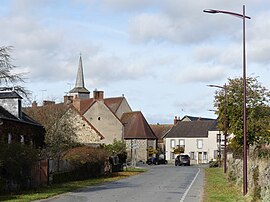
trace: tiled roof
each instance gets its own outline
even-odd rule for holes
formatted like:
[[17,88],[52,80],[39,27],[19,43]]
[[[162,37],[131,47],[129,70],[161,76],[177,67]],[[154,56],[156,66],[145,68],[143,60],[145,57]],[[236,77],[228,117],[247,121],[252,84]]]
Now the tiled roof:
[[73,89],[68,92],[70,93],[91,93],[84,87],[74,87]]
[[22,99],[22,98],[19,94],[14,91],[0,91],[0,99],[14,98],[18,98]]
[[124,139],[157,139],[157,138],[147,122],[143,115],[140,111],[136,111],[138,112],[131,112],[125,113],[122,115],[121,122],[123,123],[124,127]]
[[112,98],[108,98],[104,99],[104,103],[110,108],[113,113],[117,113],[116,112],[124,98],[125,97],[114,97]]
[[0,118],[18,122],[29,124],[37,126],[42,126],[42,125],[28,116],[28,115],[23,112],[22,113],[22,118],[20,119],[8,112],[7,110],[0,106]]
[[179,122],[169,131],[165,137],[166,138],[173,138],[178,137],[192,138],[203,137],[208,137],[208,131],[210,131],[214,126],[216,123],[215,119],[210,121],[183,121]]
[[206,121],[211,121],[215,120],[215,119],[200,117],[198,117],[190,116],[187,115],[185,116],[181,119],[181,121],[186,118],[190,120],[191,121],[199,121],[197,120]]
[[0,107],[0,118],[15,119],[17,119],[17,117],[13,115],[4,108],[1,106]]
[[80,104],[80,113],[84,114],[90,107],[95,101],[93,98],[88,98],[90,99],[85,99],[79,100]]
[[150,124],[150,126],[153,131],[158,138],[160,141],[164,135],[173,127],[173,124]]

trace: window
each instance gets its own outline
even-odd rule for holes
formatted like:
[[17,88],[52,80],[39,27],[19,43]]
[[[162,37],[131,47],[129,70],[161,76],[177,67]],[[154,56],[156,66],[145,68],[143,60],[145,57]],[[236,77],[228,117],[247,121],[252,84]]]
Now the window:
[[179,142],[179,146],[184,148],[185,146],[185,140],[184,139],[180,139]]
[[8,144],[11,144],[12,142],[12,134],[10,132],[8,135]]
[[217,134],[217,142],[218,144],[221,140],[221,134]]
[[172,140],[170,141],[171,147],[172,148],[176,147],[175,146],[175,140]]
[[203,147],[203,140],[202,139],[198,139],[197,142],[197,147],[198,149],[202,149]]
[[217,159],[218,157],[218,150],[214,150],[214,159]]
[[171,152],[171,159],[175,159],[175,154]]
[[190,157],[193,161],[195,158],[194,152],[190,152]]
[[203,152],[203,160],[207,160],[207,152]]
[[21,138],[20,142],[23,144],[25,140],[24,141],[24,136],[22,135],[20,136]]

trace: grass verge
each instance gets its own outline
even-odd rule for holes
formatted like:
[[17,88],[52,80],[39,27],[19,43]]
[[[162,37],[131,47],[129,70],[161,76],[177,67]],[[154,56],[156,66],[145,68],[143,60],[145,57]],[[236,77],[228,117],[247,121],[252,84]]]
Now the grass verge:
[[223,170],[222,168],[206,168],[205,171],[205,177],[204,196],[203,201],[206,202],[224,202],[241,202],[245,201],[241,191],[240,188],[228,182],[227,178],[226,180],[226,175],[224,175]]
[[115,181],[135,175],[136,175],[147,170],[145,169],[131,168],[127,168],[124,172],[118,172],[110,174],[110,175],[99,178],[91,179],[80,181],[76,181],[59,184],[57,184],[50,186],[40,188],[36,190],[32,190],[23,192],[19,194],[15,194],[0,196],[0,201],[24,202],[28,202],[30,201],[44,199],[64,193],[88,186],[91,186],[101,184],[106,182],[110,182]]

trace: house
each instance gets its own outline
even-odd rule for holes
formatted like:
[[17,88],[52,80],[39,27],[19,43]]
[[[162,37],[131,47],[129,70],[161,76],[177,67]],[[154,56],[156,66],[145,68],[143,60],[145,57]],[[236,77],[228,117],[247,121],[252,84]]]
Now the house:
[[0,91],[0,135],[1,140],[9,144],[16,142],[20,142],[28,145],[32,145],[36,148],[40,148],[44,145],[44,141],[45,131],[42,125],[35,121],[22,111],[22,98],[15,90],[8,88],[1,88]]
[[136,111],[132,112],[128,112],[123,114],[121,120],[125,127],[124,128],[124,139],[126,143],[127,147],[127,151],[128,161],[135,162],[141,161],[145,162],[151,155],[151,153],[149,153],[149,148],[156,150],[157,140],[157,138],[149,125],[143,115],[140,111]]
[[[70,124],[76,128],[76,141],[85,144],[112,144],[115,140],[126,141],[129,148],[130,148],[131,142],[143,142],[141,147],[136,150],[138,159],[141,160],[146,161],[148,157],[147,147],[152,146],[156,149],[156,137],[141,112],[133,112],[124,95],[117,97],[113,97],[105,98],[104,93],[105,92],[95,89],[91,98],[90,91],[85,87],[83,69],[82,59],[80,55],[75,85],[74,88],[69,91],[68,95],[64,96],[64,102],[56,104],[53,102],[44,102],[42,107],[36,107],[36,109],[41,108],[46,108],[46,105],[53,105],[62,108],[65,112],[63,116],[59,117],[59,121],[64,119],[69,121]],[[132,131],[128,130],[132,124]],[[131,113],[131,115],[127,115],[127,113]],[[129,122],[128,125],[125,123]]]
[[105,103],[103,95],[104,95],[104,92],[95,90],[93,93],[93,98],[83,99],[74,99],[72,102],[73,105],[85,118],[98,132],[104,137],[101,141],[101,143],[108,144],[112,144],[114,140],[114,139],[119,140],[123,140],[123,133],[124,127],[121,121],[111,110]]
[[164,136],[166,147],[166,159],[169,161],[174,161],[176,154],[174,154],[174,149],[181,147],[184,149],[184,153],[189,154],[191,159],[191,163],[197,163],[195,164],[203,163],[207,163],[211,160],[216,160],[221,150],[221,132],[217,128],[217,120],[213,119],[203,118],[198,118],[194,117],[189,120],[185,120],[191,117],[185,117],[185,119],[177,122],[168,133]]
[[157,147],[160,153],[165,154],[165,140],[163,138],[164,135],[170,131],[173,126],[173,124],[161,124],[157,123],[159,124],[150,124],[150,126],[156,137],[158,138]]

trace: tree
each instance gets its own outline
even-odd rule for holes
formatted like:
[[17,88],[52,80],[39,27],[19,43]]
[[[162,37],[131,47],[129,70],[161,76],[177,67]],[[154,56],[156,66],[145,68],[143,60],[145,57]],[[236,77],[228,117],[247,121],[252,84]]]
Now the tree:
[[21,73],[14,73],[13,70],[17,67],[11,63],[12,59],[10,54],[13,49],[13,47],[11,46],[3,46],[1,47],[0,48],[0,87],[5,90],[6,89],[10,89],[10,86],[14,89],[20,94],[24,97],[28,98],[29,91],[24,88],[24,87],[20,85],[15,85],[19,83],[24,83],[23,75],[25,74]]
[[[270,127],[270,112],[269,103],[270,95],[269,91],[258,82],[257,78],[249,77],[246,80],[246,106],[247,128],[247,145],[258,145],[270,142],[270,135],[269,131]],[[227,93],[227,112],[226,116],[227,120],[227,125],[228,133],[233,134],[234,136],[230,143],[235,146],[233,147],[238,149],[242,148],[243,142],[243,78],[235,78],[233,79],[228,79],[228,83],[226,87]],[[218,108],[216,112],[219,117],[219,123],[218,125],[221,130],[224,130],[224,120],[225,116],[224,111],[224,94],[223,90],[218,90],[215,95],[214,106]]]
[[104,145],[106,144],[101,145],[101,148],[105,148],[108,151],[109,155],[116,157],[116,156],[118,157],[120,162],[122,163],[126,162],[127,157],[126,148],[126,143],[123,141],[114,139],[113,143],[112,144]]
[[76,135],[75,133],[75,129],[69,118],[69,114],[67,112],[68,106],[62,104],[51,104],[45,105],[41,107],[36,107],[26,108],[25,111],[30,117],[36,120],[43,125],[46,131],[45,137],[45,141],[46,145],[45,155],[51,157],[56,157],[59,159],[62,152],[68,149],[79,145],[75,139]]
[[116,155],[126,153],[126,145],[124,141],[122,141],[114,139],[113,143],[111,144],[106,145],[102,145],[102,147],[103,147],[108,151],[110,155]]

